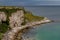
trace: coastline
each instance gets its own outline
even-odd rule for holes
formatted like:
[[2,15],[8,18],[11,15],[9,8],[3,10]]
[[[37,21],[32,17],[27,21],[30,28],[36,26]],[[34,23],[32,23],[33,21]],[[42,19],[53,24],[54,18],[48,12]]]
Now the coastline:
[[[33,26],[42,24],[51,22],[53,21],[49,20],[46,16],[43,20],[34,22],[28,23],[25,25],[20,27],[16,27],[11,30],[7,33],[5,33],[3,38],[1,39],[4,40],[8,40],[6,39],[11,40],[16,40],[14,39],[19,36],[15,36],[17,35],[15,34],[20,35],[18,34],[22,32],[22,34],[21,34],[19,38],[23,36],[21,35],[25,32],[27,32],[23,30],[26,30],[24,29],[28,30],[26,28],[29,28]],[[22,31],[24,31],[23,33]],[[6,38],[7,37],[9,38]]]
[[[27,35],[28,32],[30,33],[29,30],[32,31],[32,30],[35,30],[37,25],[38,26],[38,25],[42,25],[42,24],[50,23],[54,21],[50,20],[46,16],[44,20],[38,21],[36,23],[38,24],[35,26],[35,25],[33,27],[31,26],[31,28],[30,27],[27,29],[26,28],[23,31],[24,31],[22,35],[22,40],[34,40],[34,38],[29,36],[28,36],[29,34]],[[35,23],[34,23],[35,24]],[[26,35],[27,35],[27,36]]]

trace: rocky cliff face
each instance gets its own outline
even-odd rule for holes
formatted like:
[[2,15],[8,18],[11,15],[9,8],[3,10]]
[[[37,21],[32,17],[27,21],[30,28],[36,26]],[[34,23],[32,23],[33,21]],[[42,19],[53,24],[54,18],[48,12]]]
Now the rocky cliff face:
[[[10,21],[8,22],[9,26],[12,29],[9,31],[8,29],[7,32],[4,34],[4,36],[2,40],[9,40],[13,38],[10,38],[10,36],[12,37],[13,33],[16,33],[14,32],[15,30],[13,31],[12,35],[8,34],[12,32],[11,30],[16,27],[21,27],[22,25],[21,25],[24,22],[24,9],[23,8],[18,8],[18,7],[0,7],[0,24],[2,21]],[[1,25],[0,27],[2,27]],[[9,35],[10,35],[10,36]],[[13,39],[14,39],[14,38]]]
[[21,11],[18,11],[14,13],[13,12],[9,18],[10,22],[9,20],[10,28],[16,27],[20,27],[21,25],[24,21],[24,14],[23,10],[19,10]]
[[[22,27],[24,25],[20,25],[24,22],[24,11],[23,10],[19,10],[13,13],[9,16],[9,26],[11,29],[11,30],[6,32],[4,35],[3,39],[1,40],[15,40],[14,36],[15,38],[15,35],[17,35],[20,29],[19,30],[18,27]],[[17,29],[15,29],[16,27]],[[4,14],[5,14],[5,13],[4,12]]]
[[7,16],[6,15],[4,12],[0,12],[0,23],[2,21],[6,21]]

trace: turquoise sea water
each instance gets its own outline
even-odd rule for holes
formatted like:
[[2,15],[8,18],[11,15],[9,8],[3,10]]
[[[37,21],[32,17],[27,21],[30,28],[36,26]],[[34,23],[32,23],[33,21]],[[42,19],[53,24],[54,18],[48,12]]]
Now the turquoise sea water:
[[[25,7],[26,8],[26,10],[29,10],[29,11],[33,12],[34,15],[38,15],[38,16],[44,16],[44,17],[48,17],[49,19],[54,20],[56,22],[48,23],[48,24],[43,24],[43,25],[36,26],[37,28],[34,29],[34,30],[31,30],[25,35],[28,36],[28,37],[31,36],[30,38],[31,40],[60,40],[60,7],[56,6],[55,7],[52,7],[52,6],[48,7],[47,6],[43,7],[41,6],[41,7]],[[29,36],[28,35],[29,35]]]

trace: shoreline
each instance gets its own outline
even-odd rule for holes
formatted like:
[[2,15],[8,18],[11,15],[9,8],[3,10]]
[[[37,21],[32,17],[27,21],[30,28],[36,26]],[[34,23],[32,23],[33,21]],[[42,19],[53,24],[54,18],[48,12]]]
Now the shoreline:
[[[11,30],[9,32],[4,34],[4,37],[2,38],[2,40],[7,40],[8,39],[8,40],[15,40],[18,36],[17,35],[19,35],[19,33],[23,32],[22,33],[19,38],[22,37],[22,34],[27,31],[26,30],[29,31],[26,28],[29,28],[36,25],[40,25],[40,24],[49,23],[49,22],[53,22],[46,17],[43,20],[39,21],[28,23],[25,25],[20,27],[16,27]],[[24,31],[24,32],[21,31]],[[9,37],[7,38],[7,37]],[[26,30],[25,30],[26,29]],[[16,35],[17,34],[17,35]]]

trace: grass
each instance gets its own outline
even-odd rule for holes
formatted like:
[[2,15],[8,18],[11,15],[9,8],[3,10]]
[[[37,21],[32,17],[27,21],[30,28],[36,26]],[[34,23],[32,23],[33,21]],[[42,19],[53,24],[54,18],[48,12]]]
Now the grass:
[[3,33],[0,33],[0,40],[1,40],[1,39],[3,35]]
[[40,21],[44,19],[44,17],[38,16],[33,15],[33,14],[29,12],[25,14],[25,18],[29,21],[31,22],[32,21]]

